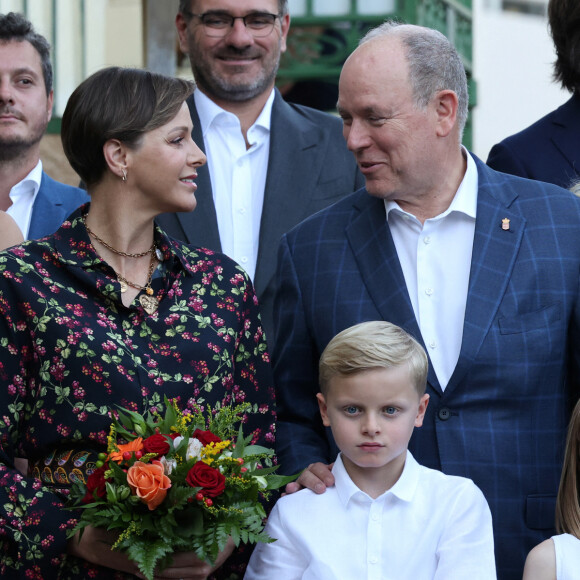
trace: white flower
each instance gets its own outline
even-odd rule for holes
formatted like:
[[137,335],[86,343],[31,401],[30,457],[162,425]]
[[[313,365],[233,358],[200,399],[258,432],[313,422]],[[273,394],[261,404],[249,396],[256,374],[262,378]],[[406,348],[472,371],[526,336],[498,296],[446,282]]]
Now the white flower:
[[[203,447],[202,443],[196,438],[190,438],[188,442],[185,458],[188,461],[194,458],[200,461],[201,457],[201,451]],[[184,439],[182,436],[178,436],[173,440],[174,449],[177,449],[183,440]]]
[[164,470],[165,475],[170,475],[175,468],[177,467],[177,463],[175,459],[168,459],[164,456],[162,456],[160,460],[161,464],[162,463]]
[[254,476],[254,478],[261,489],[266,489],[268,484],[266,478],[262,476]]
[[186,454],[186,460],[190,460],[194,458],[200,461],[201,457],[201,451],[203,447],[202,443],[196,438],[190,438],[188,444]]

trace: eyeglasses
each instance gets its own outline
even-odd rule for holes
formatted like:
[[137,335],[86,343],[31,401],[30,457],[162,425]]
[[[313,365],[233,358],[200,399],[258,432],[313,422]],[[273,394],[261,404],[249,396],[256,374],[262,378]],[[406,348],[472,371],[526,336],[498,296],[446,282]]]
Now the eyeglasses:
[[246,27],[254,37],[264,37],[269,35],[272,31],[276,21],[281,15],[264,12],[254,12],[245,16],[240,16],[236,17],[227,13],[217,12],[208,12],[201,14],[194,14],[190,12],[186,12],[187,16],[199,18],[204,28],[206,35],[212,37],[224,37],[228,35],[233,27],[236,19],[241,19]]

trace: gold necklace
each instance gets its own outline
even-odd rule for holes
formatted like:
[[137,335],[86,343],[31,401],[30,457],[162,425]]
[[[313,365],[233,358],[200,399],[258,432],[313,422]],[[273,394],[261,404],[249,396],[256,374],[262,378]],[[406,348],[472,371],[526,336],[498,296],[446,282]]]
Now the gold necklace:
[[158,309],[159,301],[154,295],[153,297],[154,292],[151,286],[152,279],[155,268],[157,253],[155,242],[152,245],[150,249],[145,252],[132,254],[117,250],[98,237],[86,224],[86,215],[83,215],[82,220],[88,234],[92,236],[106,248],[117,254],[126,257],[136,258],[151,254],[147,281],[145,286],[140,285],[127,279],[121,275],[111,266],[115,274],[120,285],[121,293],[125,293],[129,286],[136,289],[146,291],[139,296],[139,301],[144,310],[151,316]]
[[120,284],[122,293],[126,292],[129,286],[136,289],[145,291],[145,294],[141,294],[139,297],[139,302],[146,312],[150,315],[154,313],[158,309],[159,301],[154,295],[153,297],[154,292],[151,286],[152,279],[155,268],[156,260],[156,256],[154,252],[151,252],[151,259],[148,274],[148,278],[145,286],[140,285],[127,279],[118,273],[113,269]]
[[86,222],[87,213],[81,218],[88,234],[106,248],[111,251],[118,255],[125,257],[134,258],[138,258],[143,257],[148,254],[152,254],[157,249],[154,241],[152,245],[148,250],[140,253],[127,253],[116,249],[110,245],[102,239],[95,233],[90,229]]

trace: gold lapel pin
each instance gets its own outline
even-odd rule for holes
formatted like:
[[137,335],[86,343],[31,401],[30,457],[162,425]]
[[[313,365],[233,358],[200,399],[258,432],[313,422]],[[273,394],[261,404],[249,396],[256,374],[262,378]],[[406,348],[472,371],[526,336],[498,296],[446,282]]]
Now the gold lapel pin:
[[502,225],[501,223],[502,230],[507,231],[509,231],[510,227],[510,219],[508,218],[503,218],[502,221]]

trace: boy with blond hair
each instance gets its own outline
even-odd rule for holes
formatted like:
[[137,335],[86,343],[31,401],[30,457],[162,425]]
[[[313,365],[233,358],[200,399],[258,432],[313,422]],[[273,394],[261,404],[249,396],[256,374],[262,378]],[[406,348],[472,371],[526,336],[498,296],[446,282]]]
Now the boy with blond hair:
[[343,331],[332,339],[321,356],[319,367],[320,392],[317,396],[324,425],[330,428],[340,452],[332,469],[336,484],[320,496],[307,489],[281,498],[269,516],[266,532],[277,541],[256,546],[245,576],[246,580],[269,579],[399,579],[492,580],[496,579],[491,515],[485,497],[470,479],[448,475],[419,465],[407,449],[414,428],[422,425],[429,398],[425,393],[428,362],[423,348],[402,329],[388,322],[375,321],[361,323]]

